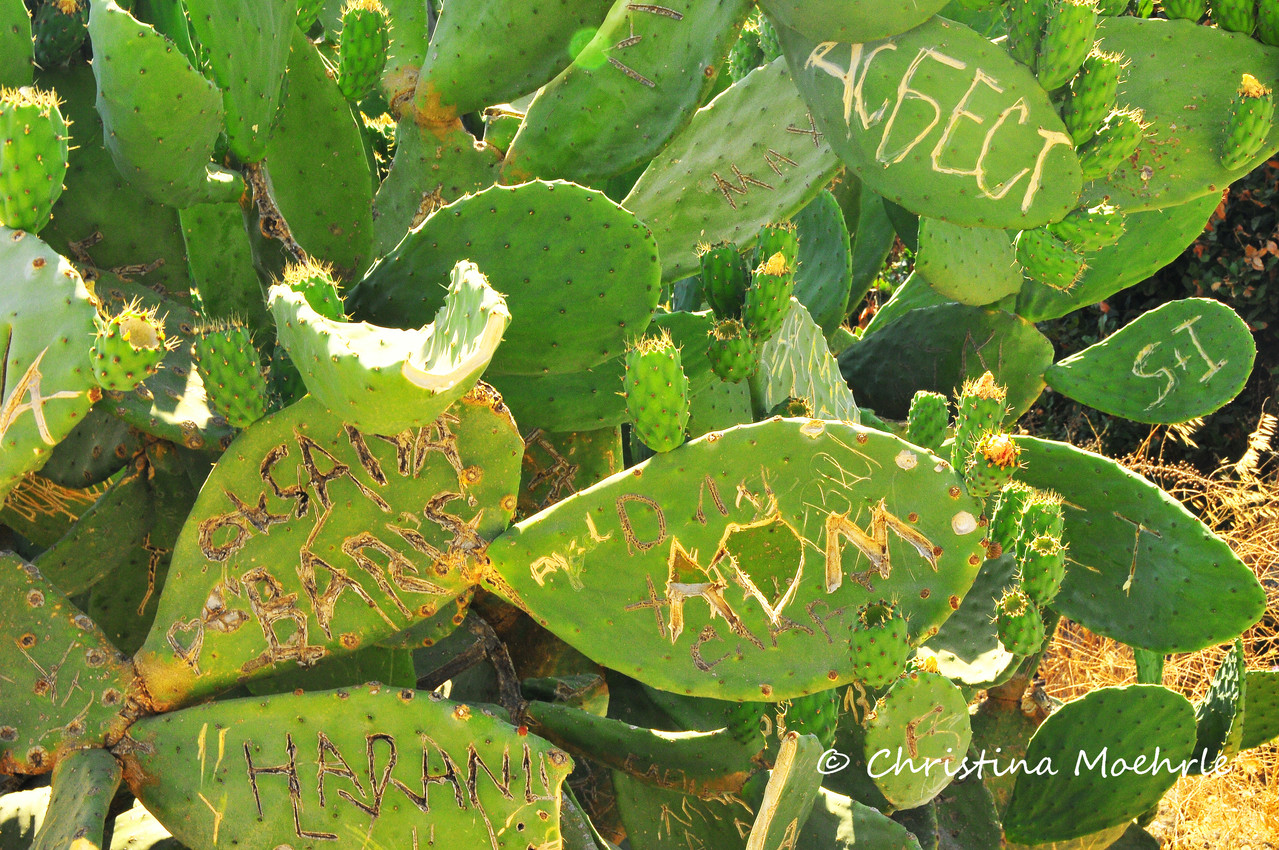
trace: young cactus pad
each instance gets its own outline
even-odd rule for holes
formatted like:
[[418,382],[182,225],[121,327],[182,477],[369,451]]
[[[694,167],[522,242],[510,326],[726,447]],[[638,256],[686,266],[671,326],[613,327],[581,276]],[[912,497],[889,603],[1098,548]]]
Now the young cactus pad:
[[177,542],[155,624],[135,662],[157,707],[173,706],[223,689],[235,681],[269,674],[273,666],[288,662],[308,667],[330,653],[348,652],[400,631],[448,605],[469,586],[470,560],[513,516],[523,444],[508,414],[490,390],[480,385],[432,424],[394,434],[370,433],[329,415],[315,399],[306,399],[253,425],[234,442],[207,482]]
[[[972,583],[984,554],[977,518],[981,511],[945,462],[887,434],[846,424],[782,419],[712,433],[608,479],[515,526],[488,548],[490,565],[483,583],[529,612],[540,623],[598,662],[659,688],[735,700],[779,700],[833,687],[858,678],[848,659],[848,634],[861,604],[895,597],[908,620],[910,640],[918,644],[947,618]],[[583,620],[582,610],[601,612]]]
[[15,229],[36,232],[49,221],[51,208],[61,194],[68,164],[68,140],[67,127],[59,108],[57,97],[50,92],[28,87],[13,89],[0,87],[0,225]]
[[279,337],[306,382],[308,391],[335,413],[358,427],[381,433],[398,433],[406,428],[426,426],[474,385],[494,354],[511,317],[502,296],[493,290],[474,264],[460,261],[453,269],[444,305],[438,311],[433,324],[415,331],[390,330],[365,323],[339,322],[324,318],[309,305],[306,296],[285,285],[273,286],[269,301],[276,319]]

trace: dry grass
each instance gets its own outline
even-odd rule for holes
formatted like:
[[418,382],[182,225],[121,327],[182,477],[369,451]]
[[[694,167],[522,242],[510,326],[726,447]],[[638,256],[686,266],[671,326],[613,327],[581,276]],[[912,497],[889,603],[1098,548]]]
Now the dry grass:
[[[1279,459],[1270,443],[1279,419],[1264,413],[1245,457],[1206,476],[1187,466],[1162,463],[1163,439],[1192,440],[1188,429],[1158,431],[1133,455],[1123,460],[1125,465],[1156,482],[1179,499],[1223,537],[1262,580],[1268,595],[1267,615],[1243,636],[1247,669],[1279,669]],[[1279,850],[1279,745],[1273,743],[1242,753],[1223,775],[1182,778],[1163,800],[1158,817],[1148,830],[1169,850],[1228,848],[1235,850]],[[1050,695],[1066,701],[1096,688],[1136,682],[1134,662],[1130,648],[1092,633],[1078,625],[1063,620],[1050,655],[1045,658],[1040,671]],[[1200,699],[1226,650],[1224,646],[1167,658],[1163,684],[1194,700]]]

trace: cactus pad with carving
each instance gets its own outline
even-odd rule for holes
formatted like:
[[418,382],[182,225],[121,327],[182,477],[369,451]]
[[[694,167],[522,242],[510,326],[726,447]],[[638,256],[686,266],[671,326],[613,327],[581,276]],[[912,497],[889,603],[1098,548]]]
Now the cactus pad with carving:
[[68,165],[68,132],[55,94],[32,88],[11,89],[0,87],[0,226],[37,233],[49,220],[51,208],[61,194]]
[[304,295],[284,284],[271,287],[270,304],[277,321],[278,334],[311,393],[337,415],[358,426],[380,433],[397,433],[406,428],[426,426],[474,385],[494,354],[510,316],[503,297],[494,291],[473,263],[461,262],[453,269],[445,300],[432,324],[415,331],[394,330],[363,323],[332,321],[314,311]]
[[[460,847],[510,850],[559,845],[559,787],[573,766],[567,754],[480,708],[446,701],[422,692],[367,685],[343,690],[253,698],[206,705],[139,721],[130,728],[124,753],[126,781],[146,806],[175,828],[175,837],[188,846],[317,847],[369,840],[380,846],[425,846],[446,836]],[[163,777],[191,774],[201,795]]]
[[471,584],[472,558],[506,525],[515,510],[522,442],[503,406],[482,384],[432,424],[391,435],[364,431],[327,413],[319,402],[308,398],[255,424],[238,438],[206,483],[179,538],[153,629],[136,660],[149,692],[159,707],[187,702],[241,680],[266,675],[277,664],[309,666],[332,652],[347,652],[400,631],[447,606]]
[[[860,604],[896,596],[908,622],[909,641],[918,642],[949,615],[976,575],[983,551],[976,518],[981,507],[966,495],[947,463],[887,434],[846,424],[813,420],[776,420],[710,434],[613,477],[517,525],[491,545],[485,584],[530,612],[536,620],[597,661],[657,687],[726,699],[781,700],[857,679],[848,662],[848,633]],[[582,620],[582,609],[602,612],[598,619]]]

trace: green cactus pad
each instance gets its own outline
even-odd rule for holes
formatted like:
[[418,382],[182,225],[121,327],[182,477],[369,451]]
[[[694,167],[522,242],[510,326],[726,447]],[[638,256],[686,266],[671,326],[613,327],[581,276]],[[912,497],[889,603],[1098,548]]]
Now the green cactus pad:
[[111,753],[104,749],[85,749],[70,752],[58,760],[52,779],[52,792],[48,810],[31,846],[32,850],[64,850],[68,848],[101,847],[109,808],[121,780],[121,765]]
[[802,735],[814,735],[825,749],[832,748],[839,718],[842,699],[840,689],[831,689],[804,696],[793,698],[785,712],[785,725],[787,730],[797,732]]
[[33,78],[32,33],[31,18],[22,0],[3,0],[0,4],[0,85],[16,88],[31,85]]
[[1009,652],[1015,655],[1028,656],[1038,652],[1042,646],[1045,638],[1045,632],[1039,609],[1020,589],[1006,593],[996,605],[997,629],[1000,642]]
[[783,737],[774,763],[765,780],[764,775],[756,775],[744,792],[753,803],[759,794],[755,817],[746,840],[745,850],[770,850],[794,843],[807,820],[821,787],[822,776],[819,769],[825,746],[816,736],[791,731]]
[[[598,28],[613,4],[610,0],[588,0],[584,2],[533,4],[509,0],[487,4],[481,8],[456,7],[440,12],[416,82],[415,108],[426,124],[440,127],[462,115],[494,104],[507,102],[534,91],[568,67],[584,34],[588,36]],[[535,14],[536,26],[529,26],[530,16]]]
[[1106,199],[1126,212],[1172,206],[1226,187],[1279,145],[1279,128],[1272,127],[1263,148],[1255,157],[1234,170],[1225,168],[1218,155],[1231,103],[1243,74],[1250,73],[1269,89],[1279,83],[1275,49],[1240,35],[1186,21],[1171,21],[1123,17],[1105,19],[1098,29],[1101,50],[1124,53],[1129,63],[1119,89],[1118,102],[1142,109],[1150,128],[1133,158],[1123,162],[1109,177],[1089,187],[1080,200],[1087,207]]
[[67,125],[60,111],[56,93],[33,88],[11,89],[0,87],[0,226],[35,233],[48,223],[51,209],[62,193],[68,162],[68,140]]
[[1017,238],[1016,259],[1028,278],[1043,285],[1062,292],[1071,292],[1087,267],[1087,261],[1083,254],[1048,227],[1025,230]]
[[1256,3],[1252,0],[1212,0],[1211,4],[1212,20],[1223,30],[1244,35],[1251,35],[1256,27]]
[[[523,429],[538,428],[554,431],[589,430],[619,425],[627,421],[626,402],[619,390],[625,371],[624,357],[619,356],[590,369],[574,373],[536,377],[485,374],[499,391]],[[677,313],[655,314],[646,332],[647,337],[668,331],[681,354],[684,369],[690,381],[689,394],[694,397],[716,381],[706,354],[712,322],[708,313]]]
[[95,307],[81,277],[69,263],[32,234],[0,227],[0,267],[8,270],[5,285],[0,288],[0,339],[4,339],[3,384],[0,388],[0,499],[28,472],[35,471],[48,459],[51,449],[76,426],[98,395],[88,354],[88,343],[94,331]]
[[128,724],[122,714],[133,694],[131,666],[107,640],[100,630],[33,566],[10,553],[0,554],[2,604],[6,615],[1,646],[6,676],[0,698],[0,758],[6,773],[47,773],[69,750],[102,745],[117,738]]
[[815,40],[848,42],[853,43],[870,41],[903,33],[925,22],[946,5],[946,0],[924,0],[918,3],[904,4],[885,2],[851,4],[829,0],[814,3],[809,0],[766,0],[760,5],[772,21]]
[[40,474],[57,485],[75,489],[87,488],[107,480],[123,467],[140,449],[140,442],[136,433],[127,425],[110,414],[105,406],[95,405],[72,431],[59,442],[42,468]]
[[1001,825],[992,794],[982,781],[954,782],[939,794],[935,802],[940,850],[977,850],[988,847],[999,847],[1003,839]]
[[849,230],[838,202],[829,191],[823,190],[795,216],[794,221],[798,229],[800,242],[795,281],[794,297],[803,305],[828,338],[841,326],[847,312],[852,278],[852,259]]
[[[812,420],[776,420],[711,434],[615,476],[519,524],[490,547],[486,584],[532,613],[536,620],[599,662],[660,688],[724,699],[781,700],[855,679],[847,661],[847,632],[861,603],[895,596],[909,623],[910,640],[918,643],[956,607],[980,565],[981,542],[976,530],[977,503],[964,496],[947,464],[889,435],[845,424]],[[886,539],[890,558],[876,567],[857,548],[875,538]],[[763,497],[760,463],[767,457],[769,497]],[[920,552],[941,547],[936,569]],[[603,615],[585,622],[578,615],[586,607]],[[822,614],[820,625],[805,613],[809,607]],[[654,648],[637,664],[639,647]]]
[[766,411],[788,398],[802,398],[809,402],[815,417],[856,423],[860,421],[860,414],[852,393],[840,373],[838,364],[830,352],[820,329],[798,301],[792,298],[789,311],[779,330],[760,350],[761,369],[751,380],[752,393]]
[[844,162],[879,193],[914,212],[944,218],[956,224],[1023,229],[1058,219],[1075,206],[1081,180],[1071,139],[1044,92],[1026,68],[1013,61],[1002,49],[961,24],[936,18],[887,41],[848,45],[809,39],[779,27],[790,67],[799,69],[795,82],[812,108],[818,125]]
[[246,162],[258,162],[266,155],[267,144],[281,100],[292,32],[296,29],[296,6],[284,0],[184,0],[192,30],[207,58],[210,75],[221,90],[228,146],[233,155]]
[[730,0],[706,6],[689,0],[670,0],[664,5],[638,4],[618,0],[567,68],[539,90],[528,109],[524,124],[508,151],[503,168],[503,182],[561,178],[588,184],[628,170],[651,159],[673,135],[684,127],[715,85],[715,68],[725,59],[746,17],[750,4],[744,0]]
[[[190,847],[219,846],[316,848],[347,842],[409,847],[446,836],[458,846],[510,850],[559,844],[559,791],[573,763],[566,753],[482,710],[411,690],[369,685],[357,688],[220,702],[135,722],[121,748],[129,787],[148,808],[176,829],[175,837]],[[197,778],[188,784],[164,779],[191,773]]]
[[197,204],[180,211],[181,236],[186,248],[191,287],[194,291],[192,299],[207,319],[242,322],[257,333],[265,329],[271,324],[264,302],[262,286],[255,271],[252,244],[245,227],[243,212],[238,203]]
[[263,676],[286,661],[307,667],[330,653],[350,651],[393,634],[449,605],[471,583],[469,559],[506,525],[514,511],[522,444],[507,413],[490,390],[480,385],[429,427],[383,436],[363,432],[329,415],[317,400],[303,400],[244,431],[212,473],[179,538],[155,625],[136,661],[156,707],[188,702],[244,679]]
[[[93,71],[97,82],[97,110],[103,120],[105,143],[119,169],[133,188],[155,201],[179,208],[238,194],[234,182],[212,174],[210,158],[223,124],[222,97],[216,85],[204,79],[169,41],[110,0],[94,0],[88,28],[94,49]],[[145,74],[146,84],[139,83]]]
[[1244,750],[1259,746],[1279,736],[1279,671],[1247,671],[1245,687],[1248,700],[1247,709],[1244,715],[1244,725],[1243,734],[1239,744],[1240,749]]
[[1242,389],[1252,370],[1256,349],[1249,328],[1235,312],[1220,301],[1196,298],[1174,301],[1146,313],[1102,341],[1044,370],[1045,381],[1056,391],[1093,408],[1139,422],[1175,423],[1210,414],[1234,398]]
[[[1271,46],[1279,46],[1279,4],[1271,0],[1260,0],[1257,7],[1257,23],[1258,27],[1256,37],[1264,44]],[[1204,0],[1198,0],[1201,4]]]
[[311,258],[330,263],[340,278],[355,279],[373,259],[372,243],[373,235],[372,206],[374,183],[367,164],[361,127],[334,80],[329,78],[323,57],[295,26],[291,36],[288,76],[276,126],[267,145],[266,162],[273,196],[295,239]]
[[1235,637],[1262,616],[1266,597],[1257,579],[1228,546],[1171,497],[1145,479],[1100,456],[1061,443],[1018,436],[1024,467],[1018,478],[1035,487],[1056,490],[1064,496],[1065,534],[1070,560],[1062,588],[1053,605],[1059,612],[1093,631],[1128,644],[1164,653],[1192,651]]
[[660,293],[657,252],[651,236],[636,217],[596,191],[565,182],[536,182],[513,187],[495,187],[440,209],[413,232],[352,291],[346,304],[354,316],[389,327],[408,327],[425,324],[441,303],[439,283],[457,261],[468,259],[478,264],[494,289],[504,294],[513,319],[489,371],[493,374],[539,375],[580,371],[622,354],[627,341],[645,331]]
[[568,432],[533,431],[526,436],[517,516],[522,519],[606,478],[623,468],[621,432],[618,427],[590,431]]
[[652,450],[658,452],[671,451],[683,443],[689,414],[689,382],[683,368],[680,353],[667,334],[642,338],[626,355],[626,370],[622,382],[629,416],[633,423],[634,433]]
[[418,126],[412,118],[400,120],[395,129],[395,151],[390,172],[379,188],[374,200],[375,216],[373,221],[375,253],[381,256],[391,252],[411,228],[415,227],[440,206],[457,201],[465,195],[479,192],[496,183],[500,157],[493,147],[476,143],[474,137],[460,127],[448,129],[441,137],[436,131]]
[[1197,22],[1206,14],[1208,5],[1207,0],[1162,0],[1161,5],[1167,19],[1182,19]]
[[1017,266],[1012,235],[1001,229],[959,226],[942,219],[921,217],[918,237],[919,245],[915,269],[940,294],[951,300],[974,306],[990,304],[1019,291],[1022,285],[1022,275]]
[[858,844],[884,850],[921,850],[919,840],[903,826],[869,806],[823,788],[819,792],[812,811],[801,835],[801,841],[808,840],[814,842],[809,846],[827,848],[831,850],[858,850]]
[[186,254],[177,210],[157,202],[132,188],[120,173],[103,142],[102,120],[95,108],[96,88],[92,67],[86,63],[54,72],[42,71],[37,85],[55,89],[62,101],[62,111],[70,126],[69,166],[64,181],[65,189],[57,205],[57,216],[41,232],[41,238],[62,255],[88,257],[91,264],[99,269],[130,267],[151,286],[161,286],[185,293],[191,282],[188,277]]
[[[860,402],[882,416],[905,418],[914,392],[924,389],[950,395],[967,379],[976,378],[989,368],[994,370],[996,381],[1008,386],[1007,405],[1011,408],[1006,421],[1016,421],[1033,403],[1044,387],[1042,372],[1052,362],[1052,345],[1026,320],[1001,311],[950,303],[911,310],[840,354],[840,368],[857,392]],[[903,373],[918,376],[915,381],[902,381]],[[994,349],[1003,353],[999,361],[991,356]]]
[[788,219],[807,205],[838,170],[838,160],[815,126],[783,60],[779,59],[730,87],[694,116],[688,127],[654,158],[622,203],[652,229],[660,247],[663,280],[677,280],[698,271],[698,244],[726,239],[746,249],[766,222]]
[[1174,260],[1201,232],[1221,200],[1218,194],[1210,193],[1187,203],[1165,209],[1154,209],[1125,215],[1125,232],[1115,244],[1087,256],[1087,267],[1068,293],[1028,279],[1018,296],[1016,312],[1034,322],[1061,317],[1084,306],[1097,303],[1132,284],[1145,279]]
[[[876,704],[874,715],[867,723],[864,751],[870,775],[883,795],[897,809],[910,809],[928,802],[952,781],[953,775],[945,769],[952,762],[956,762],[967,752],[972,735],[966,702],[960,689],[940,674],[915,671],[898,680]],[[925,773],[925,764],[932,767]]]
[[225,327],[205,330],[197,339],[194,348],[196,365],[201,377],[210,408],[223,417],[234,427],[246,428],[267,413],[268,394],[266,381],[262,371],[260,356],[253,344],[248,330],[241,326],[229,325]]
[[1194,710],[1185,698],[1156,685],[1138,685],[1096,690],[1060,708],[1041,725],[1030,742],[1025,759],[1030,772],[1020,772],[1003,822],[1008,840],[1028,844],[1068,840],[1125,823],[1155,805],[1181,774],[1182,764],[1191,758],[1194,744]]
[[688,431],[689,437],[694,438],[713,431],[724,430],[737,425],[750,423],[754,421],[748,384],[732,384],[714,381],[709,387],[694,395],[690,400],[690,416]]
[[1089,181],[1104,179],[1115,171],[1136,152],[1149,126],[1141,109],[1125,108],[1113,110],[1105,117],[1092,138],[1078,148],[1079,161],[1084,180]]
[[1193,752],[1201,756],[1198,773],[1211,773],[1219,761],[1223,766],[1238,753],[1244,732],[1247,701],[1245,662],[1242,640],[1237,638],[1220,663],[1206,694],[1196,705],[1196,740]]
[[576,755],[582,755],[618,770],[623,770],[661,785],[677,784],[686,792],[706,794],[739,791],[753,769],[752,757],[759,752],[763,741],[756,735],[739,742],[729,728],[708,732],[667,732],[639,727],[618,720],[601,717],[571,706],[534,701],[529,704],[530,731],[547,739]]
[[[430,38],[430,16],[426,8],[415,0],[381,0],[388,12],[393,25],[386,63],[382,73],[381,88],[383,99],[398,112],[412,118],[411,101]],[[326,30],[333,33],[340,28],[340,5],[328,2],[320,12]]]
[[510,318],[504,301],[472,263],[460,262],[453,270],[445,301],[431,324],[416,331],[397,331],[363,323],[336,322],[322,317],[308,304],[304,295],[283,284],[271,287],[269,304],[276,318],[278,336],[305,380],[309,392],[338,416],[356,427],[379,433],[397,433],[407,428],[426,426],[474,386],[490,361]]
[[1114,244],[1123,236],[1125,225],[1125,216],[1106,203],[1090,208],[1080,208],[1072,211],[1062,221],[1049,225],[1047,229],[1055,235],[1084,252],[1093,252]]
[[[920,308],[954,304],[954,302],[939,293],[929,285],[926,279],[912,271],[903,283],[897,287],[890,298],[876,309],[862,330],[861,339],[867,339],[911,311]],[[860,340],[856,339],[840,353],[842,354],[852,348]]]

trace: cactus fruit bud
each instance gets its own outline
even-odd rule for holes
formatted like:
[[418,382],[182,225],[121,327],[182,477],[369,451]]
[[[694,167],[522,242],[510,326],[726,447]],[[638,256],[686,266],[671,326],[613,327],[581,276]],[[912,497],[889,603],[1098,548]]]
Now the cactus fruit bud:
[[995,383],[993,374],[987,370],[979,379],[965,381],[956,403],[957,410],[955,430],[955,439],[952,449],[952,466],[957,470],[963,470],[978,439],[987,432],[999,431],[1007,411],[1006,399],[1007,389]]
[[165,354],[174,344],[166,339],[162,321],[158,319],[154,308],[142,309],[136,300],[112,317],[96,316],[97,332],[91,349],[92,365],[96,382],[105,390],[127,392],[156,372]]
[[1256,27],[1256,13],[1255,8],[1256,0],[1212,0],[1212,16],[1215,23],[1223,30],[1250,35]]
[[90,3],[86,0],[44,0],[36,11],[32,23],[34,40],[33,49],[36,64],[43,69],[52,69],[67,64],[80,48],[86,38]]
[[908,414],[905,439],[934,453],[939,452],[944,441],[949,423],[949,414],[948,403],[945,397],[938,393],[922,390],[917,392],[912,399]]
[[782,48],[777,30],[765,16],[761,15],[759,19],[759,25],[760,45],[763,51],[763,62],[769,63],[782,56]]
[[1075,145],[1081,145],[1090,140],[1115,105],[1120,75],[1124,65],[1123,58],[1120,54],[1104,52],[1094,47],[1086,58],[1071,85],[1071,91],[1063,106],[1062,117]]
[[1093,48],[1097,15],[1096,0],[1057,0],[1050,5],[1044,32],[1037,49],[1036,73],[1042,88],[1050,92],[1069,82]]
[[756,269],[746,293],[743,315],[745,324],[753,337],[761,342],[768,341],[781,326],[789,309],[789,303],[794,287],[794,266],[787,261],[782,250],[771,255]]
[[0,226],[37,233],[50,219],[52,206],[61,194],[68,164],[68,139],[67,126],[59,110],[59,104],[55,93],[30,87],[14,89],[0,87]]
[[1065,575],[1064,558],[1065,549],[1060,539],[1049,536],[1041,536],[1033,539],[1020,563],[1021,590],[1038,605],[1043,606],[1050,604],[1057,594]]
[[1091,140],[1079,147],[1078,152],[1081,169],[1085,181],[1105,178],[1125,159],[1134,153],[1144,134],[1143,112],[1138,109],[1115,109],[1108,115]]
[[1061,291],[1069,291],[1087,268],[1087,263],[1082,254],[1046,226],[1024,231],[1017,237],[1016,258],[1027,276],[1040,283]]
[[1232,101],[1222,153],[1222,165],[1231,170],[1242,167],[1260,152],[1270,131],[1274,111],[1273,92],[1250,74],[1244,74],[1239,88]]
[[895,604],[882,601],[863,606],[858,612],[858,622],[850,631],[850,652],[854,671],[859,678],[872,687],[880,687],[890,684],[903,670],[909,650],[909,645],[906,619]]
[[666,452],[679,447],[683,442],[690,413],[689,398],[689,383],[683,369],[679,350],[674,345],[668,333],[664,332],[660,335],[642,338],[626,354],[626,372],[623,378],[627,406],[637,434],[643,443],[656,452]]
[[988,538],[988,557],[996,558],[1005,552],[1014,552],[1021,518],[1026,502],[1037,492],[1024,482],[1014,480],[1005,485],[997,501],[989,527]]
[[267,411],[267,387],[257,351],[253,346],[248,329],[235,323],[205,329],[195,342],[195,364],[203,382],[210,408],[223,417],[234,427],[245,428],[264,416]]
[[338,85],[344,97],[353,102],[359,102],[377,85],[386,62],[390,41],[387,11],[378,0],[353,0],[343,8],[343,26],[340,44],[338,68]]
[[737,318],[741,316],[746,290],[750,283],[750,272],[745,258],[740,254],[736,245],[730,242],[722,242],[701,249],[700,260],[704,296],[718,318]]
[[812,403],[807,397],[789,397],[774,405],[770,410],[768,416],[780,416],[786,418],[814,418],[814,412]]
[[770,263],[776,254],[781,253],[785,268],[794,271],[798,261],[798,239],[796,225],[791,222],[769,223],[761,227],[758,233],[753,255],[753,265],[757,267]]
[[1062,536],[1064,523],[1062,511],[1062,496],[1049,491],[1037,491],[1023,506],[1018,528],[1017,540],[1015,546],[1018,562],[1024,561],[1033,547],[1034,541],[1042,537],[1048,537],[1060,540]]
[[748,333],[742,323],[734,319],[725,319],[717,324],[711,331],[711,339],[706,350],[712,370],[721,380],[732,383],[737,383],[752,376],[759,368],[759,344]]
[[997,605],[996,623],[999,640],[1009,652],[1019,655],[1032,655],[1042,647],[1045,637],[1044,627],[1038,609],[1028,596],[1019,589],[1006,592]]
[[1125,216],[1110,204],[1101,204],[1090,208],[1080,208],[1072,211],[1062,220],[1047,226],[1047,230],[1076,248],[1083,252],[1092,252],[1113,244],[1123,235],[1126,222]]
[[1170,20],[1183,19],[1197,22],[1202,19],[1207,10],[1207,0],[1162,0],[1161,4],[1166,17]]
[[1005,15],[1007,34],[1005,46],[1012,57],[1033,70],[1048,11],[1048,7],[1044,0],[1011,0],[1005,7]]
[[965,484],[970,494],[983,499],[998,493],[1011,479],[1019,464],[1020,449],[1008,434],[997,432],[988,432],[978,439],[964,469]]
[[756,18],[752,17],[748,19],[727,57],[727,68],[731,82],[737,82],[764,62],[764,52],[760,43],[760,36]]
[[308,305],[319,314],[329,320],[341,322],[346,321],[343,301],[338,291],[337,284],[332,274],[332,267],[326,264],[309,260],[305,262],[287,265],[284,272],[283,283],[293,291],[303,295]]

